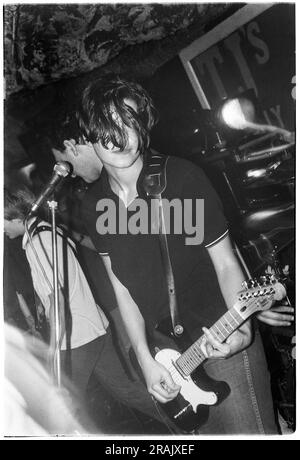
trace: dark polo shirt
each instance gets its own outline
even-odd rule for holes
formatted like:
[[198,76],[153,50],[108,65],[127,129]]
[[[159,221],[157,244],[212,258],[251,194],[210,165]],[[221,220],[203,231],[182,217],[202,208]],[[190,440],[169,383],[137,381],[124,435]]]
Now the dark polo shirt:
[[[204,216],[200,223],[204,230],[204,240],[199,244],[186,244],[186,238],[192,237],[189,230],[185,231],[184,222],[184,213],[182,213],[182,234],[176,234],[175,220],[171,218],[170,232],[168,239],[169,250],[175,281],[180,315],[183,323],[193,338],[197,338],[202,326],[211,326],[227,309],[220,290],[215,271],[208,253],[207,248],[215,244],[227,235],[227,224],[223,214],[220,201],[210,183],[200,168],[188,161],[174,157],[169,157],[166,166],[167,187],[161,196],[170,200],[179,199],[183,206],[187,198],[192,206],[192,217],[195,225],[196,200],[202,199],[204,206]],[[125,210],[124,204],[110,188],[107,172],[103,169],[100,179],[91,185],[83,200],[82,214],[87,230],[100,254],[109,254],[113,271],[122,284],[127,288],[142,313],[149,331],[169,313],[167,289],[158,235],[151,233],[151,198],[147,196],[141,185],[146,171],[143,167],[137,185],[138,197],[147,201],[149,213],[148,217],[149,223],[148,234],[119,234],[119,212]],[[116,234],[111,233],[103,235],[99,233],[99,217],[108,210],[96,211],[99,201],[108,198],[114,203],[116,212]],[[131,209],[137,203],[136,199],[127,209],[128,222],[138,211]]]

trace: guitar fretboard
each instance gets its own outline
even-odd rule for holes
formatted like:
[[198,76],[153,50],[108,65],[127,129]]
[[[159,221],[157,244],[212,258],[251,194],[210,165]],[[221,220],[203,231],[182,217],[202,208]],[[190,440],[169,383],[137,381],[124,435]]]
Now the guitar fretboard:
[[[211,334],[220,341],[224,342],[245,320],[238,312],[235,308],[232,308],[224,314],[210,329]],[[191,346],[177,359],[176,364],[179,368],[182,373],[187,376],[191,374],[206,358],[202,352],[200,346],[203,336],[202,336]]]

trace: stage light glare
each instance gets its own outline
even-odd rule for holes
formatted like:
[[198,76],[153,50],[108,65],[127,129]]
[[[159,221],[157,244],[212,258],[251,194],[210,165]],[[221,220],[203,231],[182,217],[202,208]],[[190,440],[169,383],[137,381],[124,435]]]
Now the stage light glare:
[[232,99],[227,101],[224,105],[221,110],[221,115],[225,124],[231,128],[236,129],[245,129],[247,126],[247,121],[243,112],[241,104],[239,99]]
[[262,169],[256,169],[248,170],[246,174],[247,177],[250,178],[257,178],[262,177],[266,175],[267,171],[265,168],[260,168]]

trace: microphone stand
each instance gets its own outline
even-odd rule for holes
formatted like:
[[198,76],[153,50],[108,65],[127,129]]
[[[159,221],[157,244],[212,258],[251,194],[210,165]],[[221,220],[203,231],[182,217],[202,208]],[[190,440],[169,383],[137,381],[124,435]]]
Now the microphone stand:
[[53,347],[54,352],[53,355],[53,371],[55,383],[59,388],[61,385],[61,370],[60,347],[61,323],[60,319],[59,298],[58,275],[58,266],[57,243],[56,220],[56,211],[58,206],[57,202],[53,200],[47,202],[51,215],[52,239],[52,250],[53,272],[54,303],[54,328],[55,336]]
[[[61,327],[59,303],[58,269],[57,243],[56,220],[56,214],[58,203],[54,200],[47,202],[51,215],[52,247],[53,275],[54,308],[53,314],[54,324],[51,324],[51,311],[50,314],[50,350],[52,347],[53,353],[53,362],[52,371],[55,382],[59,388],[61,385],[61,370],[60,349]],[[51,290],[52,290],[52,286],[39,259],[31,240],[27,226],[27,223],[31,215],[37,211],[39,207],[54,190],[57,185],[72,172],[72,166],[70,163],[62,161],[55,164],[52,177],[50,181],[37,200],[33,204],[26,220],[25,230],[27,229],[29,240],[31,243],[33,251],[40,266],[42,272]]]

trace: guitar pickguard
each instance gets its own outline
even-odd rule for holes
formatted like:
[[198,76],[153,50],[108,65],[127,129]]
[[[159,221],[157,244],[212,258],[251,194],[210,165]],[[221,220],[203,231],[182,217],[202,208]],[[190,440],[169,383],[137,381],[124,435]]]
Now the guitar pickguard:
[[180,392],[183,398],[191,405],[194,412],[196,413],[199,405],[207,405],[209,406],[214,405],[218,402],[218,398],[216,394],[212,391],[204,391],[195,384],[190,376],[182,376],[173,363],[180,357],[180,353],[178,351],[171,349],[163,349],[156,354],[155,359],[157,361],[169,370],[175,383],[181,386]]

